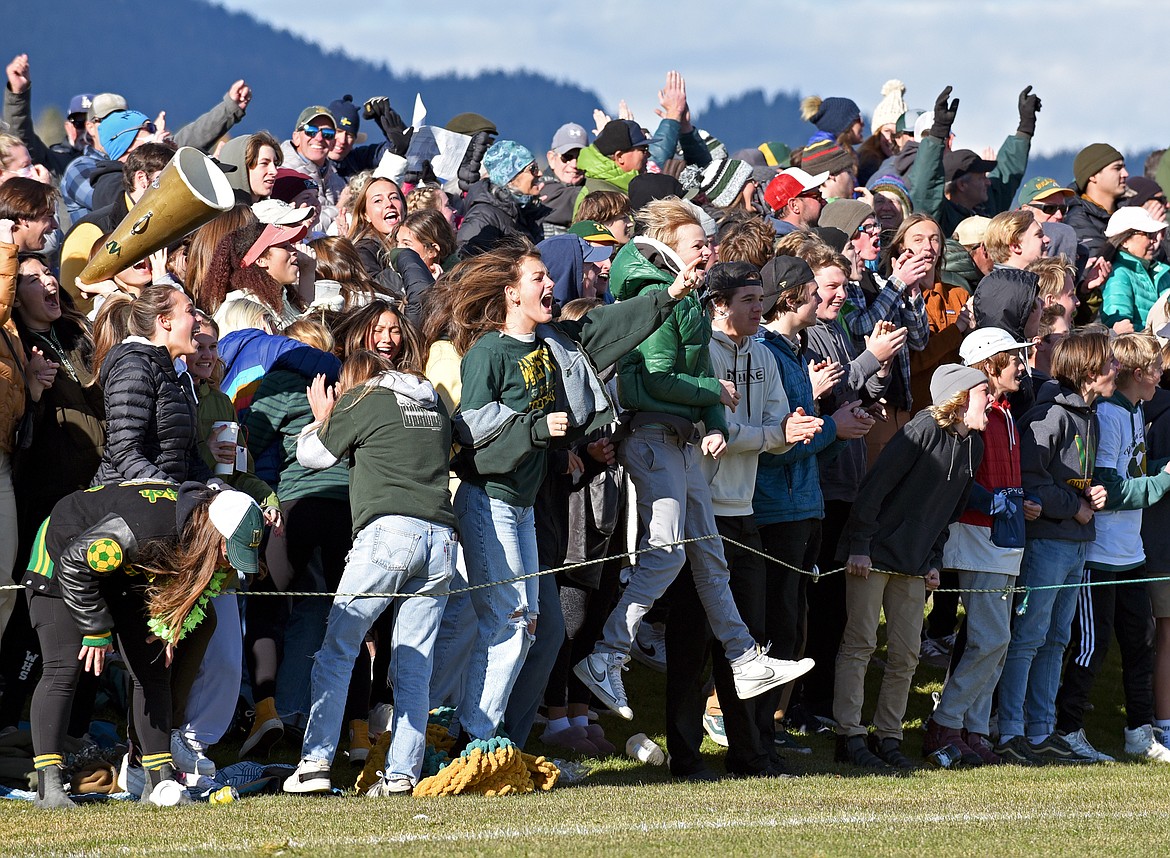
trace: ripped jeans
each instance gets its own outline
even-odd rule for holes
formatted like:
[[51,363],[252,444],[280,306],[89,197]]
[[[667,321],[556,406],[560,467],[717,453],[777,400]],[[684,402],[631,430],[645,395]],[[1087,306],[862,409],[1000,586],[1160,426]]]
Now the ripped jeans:
[[[494,736],[502,720],[511,693],[534,637],[528,630],[528,623],[537,617],[539,586],[536,577],[527,580],[474,590],[471,595],[477,618],[476,638],[471,652],[462,700],[458,709],[458,719],[463,729],[473,737],[485,739]],[[539,571],[533,507],[518,507],[488,496],[481,487],[463,481],[455,496],[454,509],[460,524],[460,536],[470,585],[501,581]]]

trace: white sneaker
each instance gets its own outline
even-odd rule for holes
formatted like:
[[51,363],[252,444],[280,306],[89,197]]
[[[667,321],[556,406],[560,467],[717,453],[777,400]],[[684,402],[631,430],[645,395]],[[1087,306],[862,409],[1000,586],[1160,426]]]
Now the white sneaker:
[[1150,760],[1163,763],[1170,763],[1170,749],[1155,739],[1153,725],[1143,725],[1135,729],[1125,728],[1125,751],[1128,755],[1143,757]]
[[633,720],[633,713],[628,704],[621,675],[626,666],[629,657],[616,653],[599,653],[595,652],[576,664],[573,669],[576,676],[604,703],[612,710],[626,720]]
[[368,730],[370,741],[375,741],[381,734],[389,729],[393,715],[393,708],[391,704],[383,702],[375,705],[370,711],[368,719]]
[[1083,727],[1075,732],[1060,734],[1068,746],[1079,755],[1092,760],[1097,763],[1109,763],[1116,762],[1115,758],[1099,751],[1088,741]]
[[737,695],[740,699],[750,699],[794,680],[811,670],[815,663],[812,658],[805,658],[798,661],[775,659],[768,657],[764,648],[756,645],[755,649],[732,665],[734,682]]
[[412,794],[415,785],[409,776],[400,774],[386,774],[379,772],[379,779],[367,790],[366,795],[370,797],[385,797]]
[[122,792],[127,792],[140,797],[146,789],[146,777],[145,770],[139,766],[130,766],[129,752],[123,755],[118,771],[117,785]]
[[300,794],[323,793],[332,793],[332,787],[330,776],[330,763],[323,760],[302,759],[299,763],[296,770],[284,781],[283,788],[285,792]]
[[206,757],[203,748],[185,737],[181,731],[172,729],[171,734],[170,747],[173,763],[176,769],[183,774],[212,778],[216,772],[216,767],[213,761]]
[[172,779],[165,779],[156,784],[149,794],[143,797],[146,801],[153,805],[161,807],[172,807],[192,803],[192,800],[185,787],[177,781]]
[[664,627],[659,624],[643,622],[639,624],[631,650],[632,657],[642,664],[660,673],[666,673],[666,651]]

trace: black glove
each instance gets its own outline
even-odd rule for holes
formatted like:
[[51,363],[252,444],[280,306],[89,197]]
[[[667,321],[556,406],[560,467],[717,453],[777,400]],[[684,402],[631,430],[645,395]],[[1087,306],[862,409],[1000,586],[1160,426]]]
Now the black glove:
[[1018,107],[1020,120],[1017,133],[1030,137],[1035,134],[1036,115],[1042,108],[1041,100],[1038,95],[1031,92],[1032,88],[1030,84],[1019,94]]
[[363,118],[376,120],[392,150],[396,155],[405,156],[408,148],[412,132],[408,132],[406,124],[399,113],[391,107],[389,97],[382,96],[368,99],[363,106]]
[[933,122],[930,135],[946,142],[951,132],[951,128],[955,119],[960,99],[955,99],[948,104],[948,100],[952,91],[952,86],[948,85],[938,96],[934,105]]

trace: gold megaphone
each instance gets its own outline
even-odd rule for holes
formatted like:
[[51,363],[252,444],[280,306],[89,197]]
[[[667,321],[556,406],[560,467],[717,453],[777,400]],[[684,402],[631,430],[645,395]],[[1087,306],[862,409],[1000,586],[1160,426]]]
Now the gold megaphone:
[[177,241],[232,207],[235,202],[233,191],[222,170],[206,155],[192,147],[181,147],[157,179],[114,230],[79,275],[83,283],[91,284],[112,278],[117,273],[136,264],[153,253]]

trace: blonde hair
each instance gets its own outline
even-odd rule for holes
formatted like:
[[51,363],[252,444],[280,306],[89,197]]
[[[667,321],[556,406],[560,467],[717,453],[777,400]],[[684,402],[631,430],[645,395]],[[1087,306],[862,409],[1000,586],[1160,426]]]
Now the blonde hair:
[[1138,369],[1148,369],[1161,352],[1157,340],[1149,334],[1136,332],[1119,335],[1112,343],[1113,354],[1119,362],[1118,379],[1119,384],[1129,383]]
[[983,243],[988,256],[993,262],[1004,263],[1011,257],[1011,244],[1018,244],[1026,231],[1035,220],[1033,212],[1028,208],[1001,213],[993,217],[988,225]]
[[18,147],[23,148],[27,148],[20,138],[10,134],[4,133],[0,133],[0,167],[7,170],[13,153]]
[[647,203],[634,216],[640,228],[640,234],[664,244],[673,250],[678,240],[678,230],[685,226],[692,225],[701,227],[701,223],[689,204],[676,197],[668,197]]
[[270,332],[279,330],[280,321],[271,310],[255,301],[245,298],[240,298],[226,303],[218,313],[222,336],[236,331],[254,328],[262,330],[267,328]]
[[440,188],[429,186],[417,186],[406,197],[406,211],[408,215],[421,211],[432,210],[442,210],[440,195],[446,195]]
[[947,429],[962,423],[964,420],[969,402],[969,390],[964,390],[953,394],[940,405],[931,405],[926,409],[941,428]]
[[283,335],[289,338],[306,344],[325,352],[332,352],[335,344],[333,336],[327,326],[315,319],[298,319],[282,331]]
[[1041,299],[1050,299],[1055,300],[1064,290],[1067,275],[1071,274],[1075,271],[1063,255],[1054,257],[1043,257],[1033,262],[1026,269],[1038,276],[1039,295]]
[[823,247],[831,249],[831,247],[818,236],[813,233],[802,230],[795,230],[787,234],[776,238],[774,246],[774,256],[791,256],[803,258],[805,253],[812,247]]

